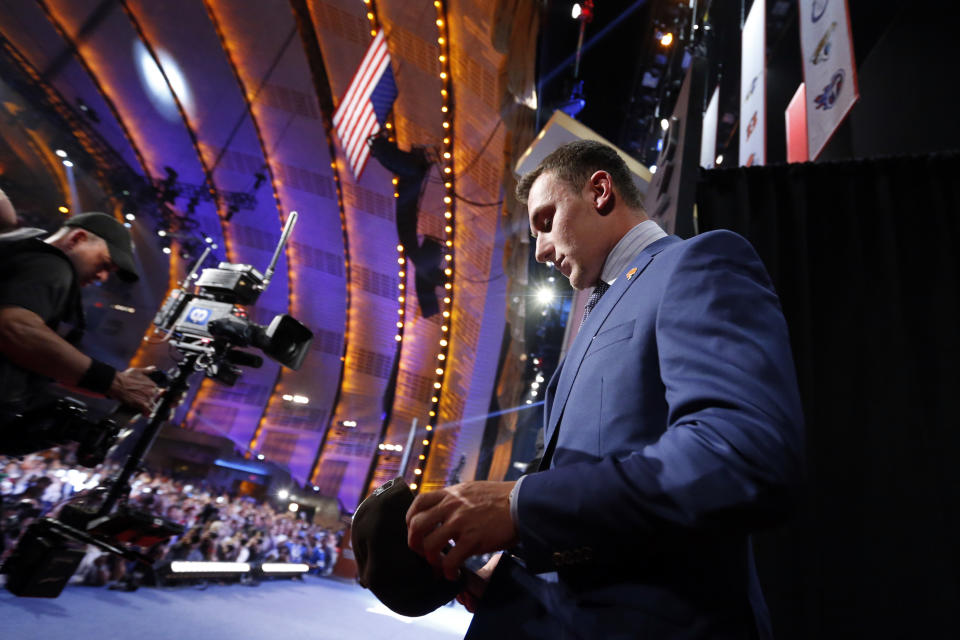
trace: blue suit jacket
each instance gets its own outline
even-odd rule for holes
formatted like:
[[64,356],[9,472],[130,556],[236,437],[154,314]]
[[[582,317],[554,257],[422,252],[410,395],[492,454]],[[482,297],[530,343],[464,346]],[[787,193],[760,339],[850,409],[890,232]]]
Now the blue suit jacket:
[[[545,470],[524,477],[517,499],[519,545],[513,552],[523,565],[505,557],[497,569],[467,637],[700,638],[749,638],[770,636],[768,614],[755,576],[748,532],[779,521],[789,511],[802,475],[803,421],[787,329],[779,303],[763,265],[747,241],[734,233],[716,230],[685,241],[670,235],[643,249],[597,304],[546,390],[545,443],[556,442]],[[559,579],[551,583],[532,575],[557,571]]]

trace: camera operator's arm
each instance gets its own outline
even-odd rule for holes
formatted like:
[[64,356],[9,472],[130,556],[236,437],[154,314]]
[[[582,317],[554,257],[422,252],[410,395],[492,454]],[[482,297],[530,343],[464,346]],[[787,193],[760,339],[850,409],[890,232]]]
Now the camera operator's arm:
[[144,413],[149,413],[158,389],[155,383],[146,375],[152,368],[143,369],[133,368],[120,372],[85,355],[47,326],[39,315],[23,307],[7,306],[0,308],[0,352],[13,363],[24,369],[53,379],[65,385],[81,389],[86,393],[99,392],[118,400]]

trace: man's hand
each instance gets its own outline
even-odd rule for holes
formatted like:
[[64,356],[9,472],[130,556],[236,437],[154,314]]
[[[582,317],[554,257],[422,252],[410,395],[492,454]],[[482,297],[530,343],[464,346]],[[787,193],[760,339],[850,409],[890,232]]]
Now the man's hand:
[[[406,514],[409,547],[426,558],[430,564],[442,571],[448,580],[457,580],[460,565],[469,557],[481,553],[503,550],[516,542],[516,532],[510,513],[509,498],[514,482],[499,482],[479,481],[460,484],[417,496]],[[454,546],[442,554],[451,540]]]
[[125,371],[116,373],[108,395],[112,398],[119,400],[124,404],[138,410],[146,416],[152,411],[154,402],[160,393],[160,389],[147,375],[157,368],[152,366],[145,368],[129,368]]

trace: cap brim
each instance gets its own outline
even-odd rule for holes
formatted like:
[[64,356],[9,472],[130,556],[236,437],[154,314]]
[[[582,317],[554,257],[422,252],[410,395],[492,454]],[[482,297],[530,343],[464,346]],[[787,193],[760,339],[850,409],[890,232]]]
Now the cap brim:
[[108,243],[108,247],[111,255],[111,259],[117,268],[117,275],[123,282],[132,283],[139,281],[139,275],[136,271],[132,255],[112,244]]

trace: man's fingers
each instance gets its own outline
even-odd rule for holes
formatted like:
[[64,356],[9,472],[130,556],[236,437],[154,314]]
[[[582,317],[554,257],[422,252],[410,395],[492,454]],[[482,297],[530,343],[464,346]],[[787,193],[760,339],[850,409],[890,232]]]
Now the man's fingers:
[[443,490],[439,491],[424,493],[419,494],[413,501],[406,514],[406,521],[408,528],[411,524],[411,520],[413,516],[419,513],[430,509],[441,501],[445,494]]
[[422,554],[425,553],[426,546],[425,537],[435,535],[437,529],[442,523],[445,516],[445,511],[439,506],[427,511],[416,514],[409,520],[408,531],[408,546],[415,551]]
[[434,530],[444,520],[445,512],[442,508],[441,502],[445,495],[444,490],[422,494],[416,497],[406,513],[406,522],[408,529],[408,547],[419,553],[423,554],[423,538]]
[[430,564],[440,570],[443,565],[443,554],[447,549],[450,540],[456,537],[456,533],[449,524],[444,522],[436,525],[424,535],[421,542],[424,556]]
[[460,542],[450,549],[442,559],[442,569],[447,580],[454,581],[458,579],[461,566],[465,560],[473,554],[469,545],[463,542]]

